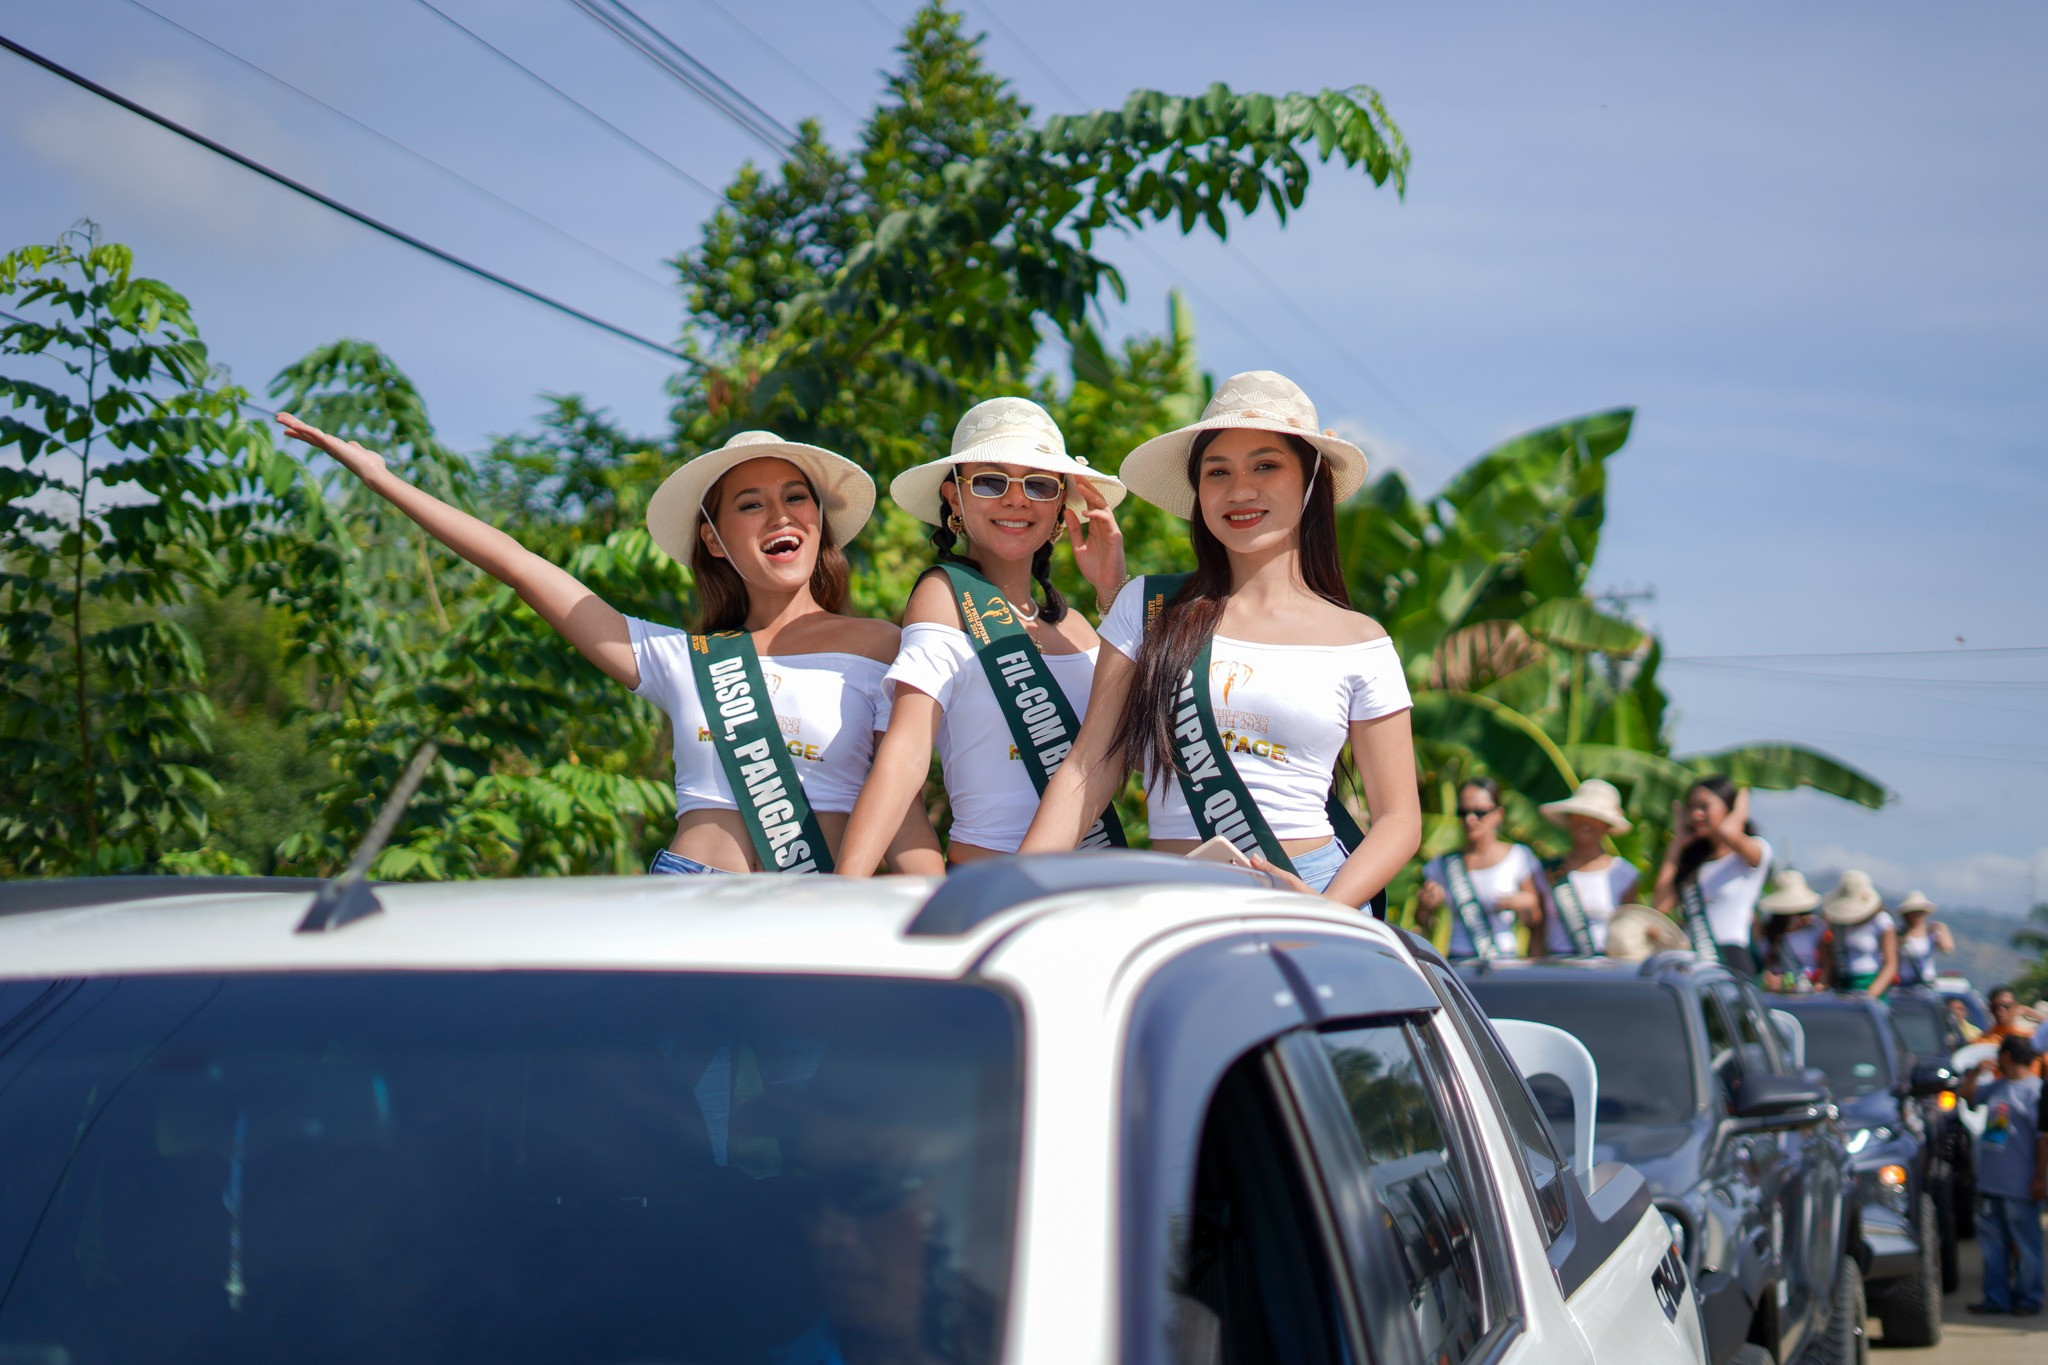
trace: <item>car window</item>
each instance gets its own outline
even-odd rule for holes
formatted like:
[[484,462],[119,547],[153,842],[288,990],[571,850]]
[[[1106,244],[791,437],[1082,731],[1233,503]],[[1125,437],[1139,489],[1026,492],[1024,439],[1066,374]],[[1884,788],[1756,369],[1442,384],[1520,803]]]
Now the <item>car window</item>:
[[1731,1104],[1735,1088],[1742,1076],[1742,1061],[1735,1031],[1719,998],[1711,991],[1702,991],[1699,997],[1709,1049],[1709,1068],[1722,1089],[1724,1102]]
[[1774,1072],[1782,1069],[1769,1027],[1764,1021],[1760,1011],[1739,984],[1731,981],[1717,982],[1711,989],[1733,1022],[1740,1045],[1742,1069],[1745,1074]]
[[1476,1212],[1471,1161],[1462,1160],[1450,1136],[1457,1128],[1441,1096],[1440,1070],[1424,1063],[1428,1034],[1398,1023],[1324,1031],[1319,1037],[1338,1079],[1375,1192],[1400,1252],[1411,1311],[1425,1359],[1452,1363],[1466,1358],[1488,1329],[1485,1263],[1490,1255]]
[[1907,1050],[1920,1058],[1944,1060],[1952,1050],[1946,1043],[1944,1018],[1946,1010],[1930,1001],[1918,998],[1906,997],[1891,1001],[1892,1019]]
[[1876,1021],[1870,1012],[1861,1008],[1826,1007],[1794,1010],[1805,1031],[1807,1061],[1827,1074],[1831,1089],[1840,1097],[1855,1098],[1881,1091],[1894,1083]]
[[1236,1362],[1344,1362],[1357,1357],[1346,1345],[1332,1255],[1310,1202],[1315,1196],[1278,1110],[1263,1051],[1238,1061],[1220,1082],[1204,1122],[1196,1171],[1193,1216],[1187,1230],[1174,1319],[1174,1358],[1182,1365],[1225,1365]]
[[1546,1118],[1519,1069],[1515,1066],[1477,1004],[1457,977],[1431,962],[1426,966],[1457,1032],[1483,1071],[1500,1115],[1508,1129],[1518,1163],[1539,1212],[1539,1223],[1547,1243],[1562,1232],[1570,1214],[1569,1195],[1560,1182],[1570,1173]]
[[949,982],[706,973],[498,971],[128,978],[84,994],[9,1053],[0,1138],[0,1261],[15,1277],[0,1313],[0,1360],[586,1361],[830,1360],[856,1340],[885,1358],[994,1360],[1001,1337],[1017,1179],[1021,1047],[1013,1001],[986,987]]
[[[1672,1126],[1687,1121],[1698,1108],[1688,1032],[1680,1001],[1672,988],[1652,981],[1603,981],[1594,987],[1572,982],[1481,980],[1472,981],[1473,993],[1492,1017],[1532,1020],[1559,1028],[1579,1039],[1593,1056],[1599,1077],[1595,1138],[1616,1125]],[[1555,1109],[1541,1089],[1537,1090],[1563,1150],[1570,1151],[1570,1093],[1563,1092]]]

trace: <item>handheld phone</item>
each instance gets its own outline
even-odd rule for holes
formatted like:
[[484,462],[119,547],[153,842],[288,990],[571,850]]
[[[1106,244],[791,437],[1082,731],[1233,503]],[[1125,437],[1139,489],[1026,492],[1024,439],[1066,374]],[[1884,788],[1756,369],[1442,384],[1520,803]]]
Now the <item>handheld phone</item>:
[[1223,836],[1216,834],[1187,853],[1187,857],[1223,863],[1248,868],[1254,865],[1236,846]]

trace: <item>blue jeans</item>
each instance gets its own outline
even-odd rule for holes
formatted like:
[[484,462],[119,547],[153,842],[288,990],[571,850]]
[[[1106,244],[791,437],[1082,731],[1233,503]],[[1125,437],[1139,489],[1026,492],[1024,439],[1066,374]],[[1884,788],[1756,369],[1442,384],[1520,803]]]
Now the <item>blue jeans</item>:
[[1290,858],[1297,876],[1318,892],[1325,891],[1349,855],[1340,840],[1333,838],[1326,845],[1310,852]]
[[656,854],[649,868],[650,874],[685,875],[731,875],[724,870],[712,867],[695,860],[675,854],[665,849]]
[[2038,1310],[2044,1305],[2042,1203],[2031,1199],[1979,1194],[1975,1221],[1983,1257],[1984,1302],[2005,1311]]

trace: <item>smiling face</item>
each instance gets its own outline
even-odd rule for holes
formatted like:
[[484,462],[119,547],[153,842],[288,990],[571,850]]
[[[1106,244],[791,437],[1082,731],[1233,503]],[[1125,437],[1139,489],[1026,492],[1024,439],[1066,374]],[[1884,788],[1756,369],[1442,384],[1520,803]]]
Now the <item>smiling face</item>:
[[1704,837],[1710,834],[1727,815],[1728,805],[1711,790],[1703,787],[1696,787],[1686,797],[1686,814],[1688,826],[1692,834],[1698,837]]
[[[974,558],[1028,562],[1057,532],[1064,503],[1064,483],[1059,496],[1047,501],[1029,497],[1023,479],[1058,479],[1054,476],[1025,466],[976,462],[956,466],[957,477],[949,476],[940,489],[946,513],[960,512]],[[999,497],[980,497],[972,488],[976,475],[996,475],[1009,480]]]
[[750,586],[796,590],[809,583],[823,544],[823,515],[808,480],[794,463],[779,457],[761,457],[736,465],[719,480],[705,501],[712,522],[700,525],[699,534],[711,556],[726,559]]
[[1204,448],[1194,473],[1198,507],[1205,526],[1227,550],[1239,554],[1255,553],[1291,543],[1298,536],[1308,479],[1300,458],[1283,436],[1256,430],[1227,430],[1219,432]]
[[1600,849],[1609,830],[1606,823],[1594,817],[1574,813],[1567,817],[1569,835],[1574,852],[1587,852]]

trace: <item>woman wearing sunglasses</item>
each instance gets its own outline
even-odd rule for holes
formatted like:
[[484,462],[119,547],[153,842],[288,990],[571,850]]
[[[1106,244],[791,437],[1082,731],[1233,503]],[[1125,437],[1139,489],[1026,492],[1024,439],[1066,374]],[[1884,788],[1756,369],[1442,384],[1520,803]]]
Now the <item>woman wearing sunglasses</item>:
[[[873,873],[891,834],[920,802],[935,745],[952,813],[948,858],[954,864],[1016,851],[1038,805],[1041,790],[1072,747],[1088,704],[1098,647],[1097,635],[1050,582],[1051,546],[1071,530],[1076,565],[1106,602],[1124,582],[1124,555],[1112,509],[1125,493],[1121,484],[1066,453],[1059,427],[1038,404],[1008,396],[982,402],[960,418],[948,456],[907,470],[893,480],[889,492],[898,505],[930,525],[939,563],[923,575],[909,599],[900,650],[886,677],[893,690],[891,721],[850,822],[839,871],[852,876]],[[1095,832],[1095,846],[1120,846],[1123,837],[1111,813]]]
[[[1103,650],[1079,743],[1051,783],[1022,849],[1048,852],[1085,844],[1104,805],[1134,768],[1145,773],[1153,847],[1183,853],[1220,836],[1248,862],[1276,872],[1287,885],[1357,907],[1379,893],[1417,848],[1420,825],[1405,673],[1385,630],[1351,608],[1337,553],[1335,504],[1363,486],[1367,459],[1356,446],[1318,429],[1314,407],[1296,384],[1268,370],[1225,380],[1197,423],[1148,441],[1125,459],[1119,475],[1134,494],[1189,522],[1197,569],[1190,575],[1139,579],[1122,590],[1102,624]],[[1373,820],[1361,836],[1333,795],[1333,773],[1349,742]]]
[[[866,524],[875,500],[871,477],[843,456],[756,430],[690,460],[663,482],[648,503],[647,528],[657,547],[691,566],[698,598],[697,632],[626,617],[561,568],[524,548],[503,532],[411,485],[389,469],[381,455],[283,414],[278,419],[290,435],[321,449],[455,553],[508,586],[602,672],[667,713],[673,724],[678,823],[650,871],[673,874],[767,871],[827,873],[888,715],[882,680],[899,638],[894,624],[847,615],[848,566],[840,548]],[[885,835],[889,858],[899,871],[937,873],[943,866],[929,821],[919,808]]]
[[1418,903],[1418,924],[1425,936],[1433,933],[1438,915],[1447,905],[1452,912],[1446,956],[1452,959],[1512,958],[1518,954],[1517,925],[1528,928],[1532,944],[1542,942],[1539,932],[1545,918],[1544,877],[1540,861],[1530,848],[1501,838],[1503,815],[1500,786],[1491,778],[1481,777],[1465,782],[1458,790],[1457,816],[1463,833],[1463,849],[1426,862]]

